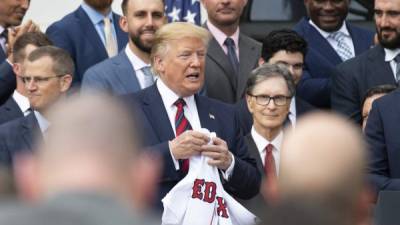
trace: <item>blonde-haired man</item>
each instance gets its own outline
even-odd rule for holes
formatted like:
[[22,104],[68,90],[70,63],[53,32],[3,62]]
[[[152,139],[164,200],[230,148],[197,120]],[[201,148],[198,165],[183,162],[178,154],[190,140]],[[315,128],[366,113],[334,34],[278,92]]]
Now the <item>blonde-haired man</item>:
[[[250,157],[240,131],[239,125],[233,109],[222,103],[197,94],[204,84],[204,65],[209,34],[206,29],[187,23],[172,23],[162,27],[157,31],[151,55],[153,69],[159,77],[156,83],[151,87],[126,97],[128,104],[135,105],[135,117],[140,120],[143,133],[143,144],[162,156],[164,162],[159,194],[156,204],[160,206],[162,198],[185,176],[189,167],[188,162],[190,157],[201,154],[210,157],[209,164],[217,167],[222,174],[225,190],[240,198],[250,198],[258,193],[260,182],[260,175],[256,167],[255,160]],[[216,133],[217,137],[211,140],[212,144],[208,145],[210,138],[203,133],[195,131],[204,128]]]

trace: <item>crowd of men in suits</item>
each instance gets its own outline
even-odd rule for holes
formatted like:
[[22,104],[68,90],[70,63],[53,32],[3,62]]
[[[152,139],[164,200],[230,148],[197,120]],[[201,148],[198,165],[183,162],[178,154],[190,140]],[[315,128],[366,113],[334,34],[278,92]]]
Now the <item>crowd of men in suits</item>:
[[[240,32],[239,21],[247,0],[201,0],[208,16],[203,27],[181,22],[167,24],[164,0],[122,0],[122,16],[118,15],[111,10],[112,0],[83,0],[79,8],[48,27],[44,35],[32,21],[20,24],[29,6],[30,0],[8,0],[0,3],[0,163],[13,171],[21,196],[28,200],[46,199],[37,213],[56,214],[65,209],[71,214],[66,217],[80,217],[73,205],[98,204],[100,213],[110,199],[90,195],[91,191],[110,194],[131,200],[137,210],[149,207],[156,211],[162,209],[162,198],[184,178],[190,168],[189,159],[200,154],[209,158],[208,164],[218,169],[223,188],[255,215],[263,218],[265,210],[281,202],[283,206],[294,199],[305,202],[305,195],[316,201],[311,208],[337,212],[329,215],[349,219],[324,221],[328,224],[364,223],[369,214],[366,206],[369,199],[364,178],[376,193],[385,190],[400,190],[400,168],[397,164],[400,142],[396,137],[400,120],[399,93],[396,89],[400,73],[400,0],[375,0],[374,7],[377,43],[374,43],[374,33],[347,22],[350,0],[303,0],[308,14],[292,28],[272,31],[260,43]],[[343,197],[335,206],[327,206],[331,195]],[[117,210],[109,215],[127,219],[131,216]],[[5,213],[9,218],[30,221],[30,214],[15,218],[9,213]],[[126,152],[127,149],[142,149],[151,159],[136,152]],[[305,115],[327,110],[343,116],[324,114]],[[216,138],[201,132],[202,127],[216,133]],[[69,207],[63,208],[59,201],[71,200]],[[138,159],[158,166],[144,166]],[[130,160],[138,165],[132,170]],[[317,172],[324,165],[328,171]],[[362,170],[367,164],[368,176]],[[47,198],[54,193],[60,198]],[[312,132],[316,141],[309,140]],[[303,183],[314,183],[310,188]],[[123,174],[123,170],[136,172]],[[143,183],[155,188],[143,187]],[[129,141],[130,136],[138,138]]]

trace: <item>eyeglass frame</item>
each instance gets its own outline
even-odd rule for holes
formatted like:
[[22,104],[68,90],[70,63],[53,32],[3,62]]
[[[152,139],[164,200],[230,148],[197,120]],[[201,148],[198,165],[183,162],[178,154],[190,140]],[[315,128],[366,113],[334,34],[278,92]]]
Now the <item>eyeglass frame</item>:
[[[289,101],[292,97],[291,96],[279,95],[274,96],[262,95],[255,95],[248,93],[246,94],[252,97],[255,97],[256,101],[257,104],[263,106],[267,106],[271,102],[271,98],[272,99],[275,105],[278,106],[283,106],[287,105]],[[277,104],[276,98],[277,100],[278,98],[282,98],[285,99],[285,103],[283,104]],[[265,104],[260,103],[260,100],[258,99],[262,99],[260,97],[268,98],[267,99]]]
[[[57,74],[59,75],[47,76],[49,77],[32,76],[26,76],[22,75],[18,77],[21,78],[21,79],[24,85],[25,85],[31,82],[33,77],[33,83],[35,84],[39,84],[39,85],[49,81],[50,79],[55,78],[60,78],[67,75],[68,74]],[[24,79],[29,79],[27,78],[31,79],[28,81]]]

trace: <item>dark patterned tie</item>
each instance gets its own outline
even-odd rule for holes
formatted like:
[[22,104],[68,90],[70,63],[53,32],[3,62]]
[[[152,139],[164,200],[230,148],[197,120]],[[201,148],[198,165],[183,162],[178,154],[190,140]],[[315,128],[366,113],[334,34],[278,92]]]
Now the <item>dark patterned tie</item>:
[[235,47],[235,43],[233,39],[228,37],[224,42],[224,44],[227,48],[227,55],[229,60],[236,75],[238,75],[239,71],[239,62],[236,54]]
[[[178,136],[187,130],[191,130],[192,128],[189,122],[184,115],[184,106],[186,105],[185,101],[181,98],[179,98],[174,104],[177,108],[176,117],[175,115],[175,120],[176,136]],[[184,159],[181,168],[183,173],[186,174],[187,174],[189,167],[189,161],[188,159]]]

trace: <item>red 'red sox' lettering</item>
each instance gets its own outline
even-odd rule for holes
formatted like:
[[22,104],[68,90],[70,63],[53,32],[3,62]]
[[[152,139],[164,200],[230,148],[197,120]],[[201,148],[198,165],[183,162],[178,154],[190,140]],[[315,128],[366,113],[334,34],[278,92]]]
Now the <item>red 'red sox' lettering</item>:
[[[217,210],[217,215],[221,217],[228,218],[229,218],[227,210],[227,206],[224,199],[222,197],[216,196],[216,191],[217,187],[215,183],[213,182],[207,182],[203,179],[196,179],[194,182],[192,189],[193,190],[192,194],[192,198],[194,199],[198,199],[208,203],[213,203],[216,199],[218,207]],[[204,187],[204,190],[201,189]]]

